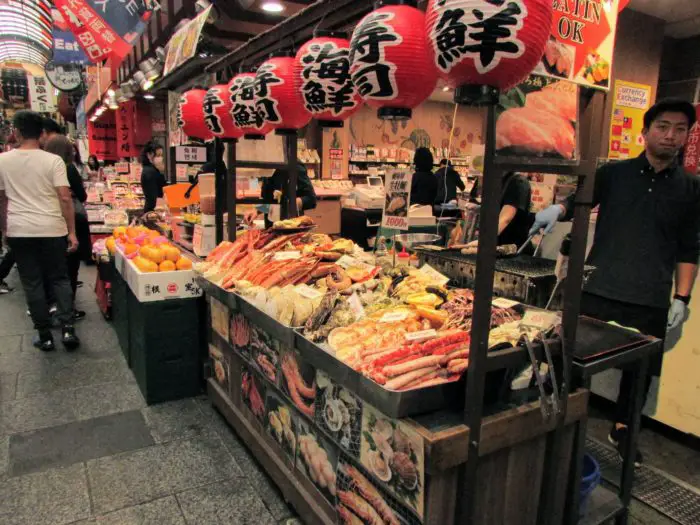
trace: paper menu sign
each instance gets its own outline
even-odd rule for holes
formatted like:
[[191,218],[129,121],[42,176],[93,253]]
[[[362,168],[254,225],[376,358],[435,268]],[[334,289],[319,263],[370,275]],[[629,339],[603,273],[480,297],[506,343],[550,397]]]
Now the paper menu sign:
[[547,330],[561,323],[560,315],[556,312],[552,312],[541,310],[530,309],[525,312],[521,324],[525,326],[537,328],[541,330]]
[[411,342],[420,342],[428,340],[433,338],[437,336],[437,331],[434,329],[430,329],[428,330],[424,330],[410,333],[406,333],[405,336],[406,341]]
[[293,260],[301,258],[301,252],[297,251],[283,251],[279,252],[276,252],[273,257],[273,260],[280,261],[289,260]]
[[442,286],[449,282],[450,278],[442,274],[427,264],[425,264],[420,268],[419,272],[424,274],[425,276],[429,278],[437,284]]
[[395,312],[389,312],[383,315],[379,322],[384,323],[399,322],[405,320],[408,316],[407,311],[397,311]]
[[301,284],[296,287],[297,293],[303,297],[313,300],[322,297],[323,293],[305,284]]
[[492,300],[492,305],[497,307],[506,309],[511,308],[520,304],[519,302],[500,297]]
[[409,230],[409,225],[408,211],[410,206],[410,196],[411,190],[412,174],[407,172],[395,170],[386,174],[385,183],[385,199],[382,222],[382,227],[400,230]]

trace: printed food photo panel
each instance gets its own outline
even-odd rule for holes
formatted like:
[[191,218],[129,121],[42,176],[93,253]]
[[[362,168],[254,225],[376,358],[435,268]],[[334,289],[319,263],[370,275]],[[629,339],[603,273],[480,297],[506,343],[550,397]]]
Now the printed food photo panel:
[[402,421],[388,418],[366,403],[363,412],[361,449],[360,460],[363,466],[378,480],[384,484],[399,500],[413,511],[422,519],[424,510],[424,447],[422,437]]
[[316,425],[334,439],[336,443],[352,457],[359,458],[360,450],[360,439],[362,423],[362,402],[352,392],[333,382],[325,372],[318,370],[316,376],[317,390],[315,420]]
[[241,376],[241,396],[245,405],[260,423],[264,423],[265,413],[265,397],[266,389],[263,380],[257,376],[257,374],[247,366],[243,365]]
[[316,374],[315,369],[303,361],[296,351],[285,347],[283,347],[280,354],[282,376],[281,381],[283,391],[289,398],[297,409],[308,418],[313,420],[316,407],[315,401],[317,389],[315,380]]
[[213,297],[210,297],[210,303],[211,325],[214,331],[226,341],[229,342],[229,331],[230,313],[228,307]]
[[300,418],[298,422],[296,465],[297,469],[313,482],[315,486],[332,507],[335,507],[336,495],[336,471],[338,460],[338,454],[337,447],[327,439],[319,435],[309,423]]
[[211,361],[212,371],[212,375],[216,380],[220,387],[230,396],[230,363],[228,358],[222,350],[211,344],[209,346],[209,354]]
[[294,463],[297,441],[295,428],[297,417],[287,403],[271,389],[267,391],[266,404],[266,416],[265,426],[268,433],[272,438],[275,443],[279,446],[290,461],[293,466]]
[[232,316],[230,322],[230,340],[234,348],[241,356],[250,361],[251,357],[250,343],[251,341],[251,327],[246,318],[242,314],[238,313]]

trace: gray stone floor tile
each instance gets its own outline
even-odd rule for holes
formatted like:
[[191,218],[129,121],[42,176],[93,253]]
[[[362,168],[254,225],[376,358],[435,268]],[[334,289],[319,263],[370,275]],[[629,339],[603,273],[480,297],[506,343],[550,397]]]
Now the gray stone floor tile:
[[134,410],[139,410],[147,405],[136,383],[108,383],[79,388],[71,391],[74,397],[73,404],[77,419],[87,419]]
[[244,479],[209,485],[177,494],[177,498],[187,521],[199,525],[235,524],[240,525],[273,525],[277,522],[268,510],[260,497]]
[[16,396],[17,376],[19,375],[16,373],[0,373],[0,403],[14,400]]
[[22,335],[10,335],[6,336],[0,336],[0,357],[8,357],[14,355],[19,352],[21,347]]
[[22,434],[14,434],[10,438],[9,460],[10,460],[9,475],[16,476],[61,466],[65,466],[149,446],[154,443],[140,411],[132,411],[43,429]]
[[163,443],[177,439],[190,438],[206,434],[216,434],[215,430],[210,423],[209,419],[202,413],[193,398],[158,404],[146,407],[142,411],[147,424],[155,441],[159,443]]
[[50,392],[58,390],[65,390],[111,382],[122,383],[133,382],[133,376],[123,358],[119,357],[96,360],[85,360],[75,353],[76,360],[70,363],[60,362],[50,367],[44,367],[40,370],[20,372],[17,384],[17,398],[27,397],[42,392]]
[[9,436],[0,436],[0,484],[7,476],[9,465]]
[[77,464],[70,467],[54,469],[19,477],[10,478],[0,484],[0,523],[16,525],[60,525],[70,523],[90,517],[90,502],[84,464]]
[[150,502],[120,510],[75,523],[74,525],[187,525],[186,524],[178,503],[174,496],[169,496],[164,498],[158,499]]
[[196,396],[193,400],[207,420],[208,427],[214,430],[221,438],[228,450],[232,453],[235,449],[245,448],[244,444],[222,415],[214,408],[209,400],[206,396]]
[[28,398],[7,402],[0,404],[0,433],[13,434],[67,423],[76,420],[77,416],[74,407],[74,395],[72,390],[47,394],[43,394]]
[[99,514],[145,502],[156,498],[215,482],[242,476],[241,470],[216,436],[203,436],[190,440],[180,440],[114,456],[95,460],[88,462],[88,474],[95,514]]

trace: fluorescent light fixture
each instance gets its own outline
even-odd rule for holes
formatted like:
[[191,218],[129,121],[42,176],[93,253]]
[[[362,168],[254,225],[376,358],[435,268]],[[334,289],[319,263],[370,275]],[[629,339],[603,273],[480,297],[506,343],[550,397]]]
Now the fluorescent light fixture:
[[444,91],[442,92],[448,92],[450,91],[450,87],[448,86],[444,86],[442,90]]
[[279,13],[285,10],[285,6],[278,1],[267,1],[262,4],[262,9],[267,12],[275,13]]
[[147,93],[148,94],[144,94],[143,98],[147,100],[151,100],[155,99],[155,96],[153,94]]

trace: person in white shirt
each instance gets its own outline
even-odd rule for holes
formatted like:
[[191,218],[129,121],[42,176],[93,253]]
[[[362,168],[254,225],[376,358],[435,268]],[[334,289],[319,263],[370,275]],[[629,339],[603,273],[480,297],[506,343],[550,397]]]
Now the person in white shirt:
[[45,280],[54,294],[58,308],[56,316],[61,325],[62,341],[67,350],[78,348],[80,342],[75,333],[72,316],[73,311],[72,292],[68,275],[66,252],[74,252],[78,246],[75,230],[74,212],[71,192],[67,178],[66,165],[60,157],[40,149],[40,143],[44,138],[44,120],[38,113],[27,111],[18,111],[12,121],[19,144],[19,148],[0,155],[0,228],[6,232],[7,242],[14,255],[34,325],[39,333],[34,346],[44,351],[55,350],[51,329],[52,323],[44,285]]

